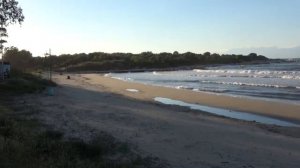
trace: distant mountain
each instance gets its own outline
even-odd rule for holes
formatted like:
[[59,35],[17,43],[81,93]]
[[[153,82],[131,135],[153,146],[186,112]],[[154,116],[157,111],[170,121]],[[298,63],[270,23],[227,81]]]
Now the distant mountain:
[[226,52],[226,53],[231,54],[243,54],[256,53],[260,55],[263,55],[269,58],[300,58],[300,46],[297,47],[289,48],[267,47],[255,48],[248,48],[232,49]]

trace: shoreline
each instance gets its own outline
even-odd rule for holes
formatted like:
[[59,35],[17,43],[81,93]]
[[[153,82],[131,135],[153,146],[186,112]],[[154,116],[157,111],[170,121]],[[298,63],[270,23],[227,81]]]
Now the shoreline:
[[[300,105],[295,104],[291,103],[282,102],[267,100],[256,99],[241,97],[235,97],[226,95],[209,93],[203,92],[196,92],[189,90],[170,88],[166,87],[149,85],[115,79],[98,74],[82,74],[76,77],[81,77],[84,81],[92,85],[101,85],[107,91],[119,94],[136,99],[154,102],[154,97],[163,97],[182,101],[193,104],[197,104],[207,106],[232,110],[260,115],[288,121],[299,124],[300,122]],[[134,89],[140,92],[130,92],[125,89]]]
[[[111,77],[107,74],[109,73],[103,73],[105,74],[100,73],[99,75],[101,75],[105,77],[109,77],[113,79],[114,79],[126,82],[133,83],[143,84],[147,86],[155,86],[159,87],[168,88],[179,90],[187,90],[202,94],[202,93],[207,94],[209,94],[217,96],[225,96],[229,97],[247,99],[254,100],[258,100],[275,103],[279,103],[294,104],[296,105],[300,103],[298,100],[281,99],[277,98],[258,97],[251,96],[245,95],[240,95],[228,93],[214,92],[198,90],[196,88],[196,90],[188,88],[175,87],[169,86],[158,85],[152,84],[148,84],[136,81],[125,80],[120,78],[115,77]],[[107,75],[109,76],[106,76]]]

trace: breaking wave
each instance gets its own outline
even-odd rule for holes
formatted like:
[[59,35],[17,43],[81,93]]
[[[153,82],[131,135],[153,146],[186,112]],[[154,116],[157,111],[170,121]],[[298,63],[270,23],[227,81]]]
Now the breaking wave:
[[263,87],[278,88],[289,88],[293,89],[300,88],[300,87],[290,86],[279,85],[269,84],[265,84],[251,83],[235,82],[227,82],[211,81],[200,81],[203,83],[218,84],[232,85],[245,86]]
[[195,91],[222,94],[227,94],[235,96],[246,96],[268,98],[274,99],[300,101],[300,70],[299,72],[300,63],[287,63],[285,64],[253,65],[249,65],[245,67],[235,66],[229,66],[207,67],[212,69],[209,69],[204,70],[200,69],[177,71],[154,72],[129,73],[116,73],[106,74],[105,76],[127,81],[133,81],[146,84],[162,86]]
[[258,78],[276,78],[289,79],[293,79],[300,80],[300,72],[298,71],[274,71],[250,70],[206,70],[194,69],[193,71],[199,73],[198,77],[199,76],[206,77],[239,77]]

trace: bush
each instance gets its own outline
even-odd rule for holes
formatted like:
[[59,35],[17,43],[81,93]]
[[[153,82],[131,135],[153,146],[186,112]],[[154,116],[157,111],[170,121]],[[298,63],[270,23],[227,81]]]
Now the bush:
[[53,82],[51,82],[35,75],[28,73],[24,73],[17,71],[13,71],[11,74],[11,78],[0,82],[0,91],[4,93],[29,93],[38,92],[43,90],[48,86],[53,86],[57,85]]

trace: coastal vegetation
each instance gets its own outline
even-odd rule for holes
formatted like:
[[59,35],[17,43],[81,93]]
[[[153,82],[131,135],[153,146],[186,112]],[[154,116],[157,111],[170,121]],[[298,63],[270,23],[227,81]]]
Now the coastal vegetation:
[[58,167],[87,168],[100,167],[113,168],[140,167],[151,167],[152,158],[143,158],[133,152],[126,143],[120,142],[113,137],[103,132],[99,133],[93,140],[86,142],[80,139],[66,139],[63,133],[48,128],[38,121],[32,118],[32,115],[39,112],[39,110],[23,102],[18,101],[18,97],[30,93],[42,93],[46,87],[55,86],[55,83],[42,79],[36,75],[19,72],[13,72],[12,77],[0,83],[0,168],[10,168],[8,167],[21,168]]
[[151,69],[155,68],[159,69],[172,68],[177,68],[189,66],[200,66],[212,64],[232,64],[255,63],[264,63],[269,60],[264,56],[253,53],[246,55],[214,54],[207,52],[203,54],[196,54],[191,52],[181,53],[176,51],[173,53],[160,53],[156,54],[151,52],[144,52],[139,54],[125,53],[110,53],[96,52],[87,54],[83,53],[77,54],[65,54],[57,56],[54,55],[46,57],[32,57],[32,54],[28,51],[15,49],[15,46],[7,49],[3,59],[10,62],[12,66],[21,70],[28,69],[35,70],[40,69],[44,69],[44,67],[50,67],[58,71],[111,71],[124,70]]

